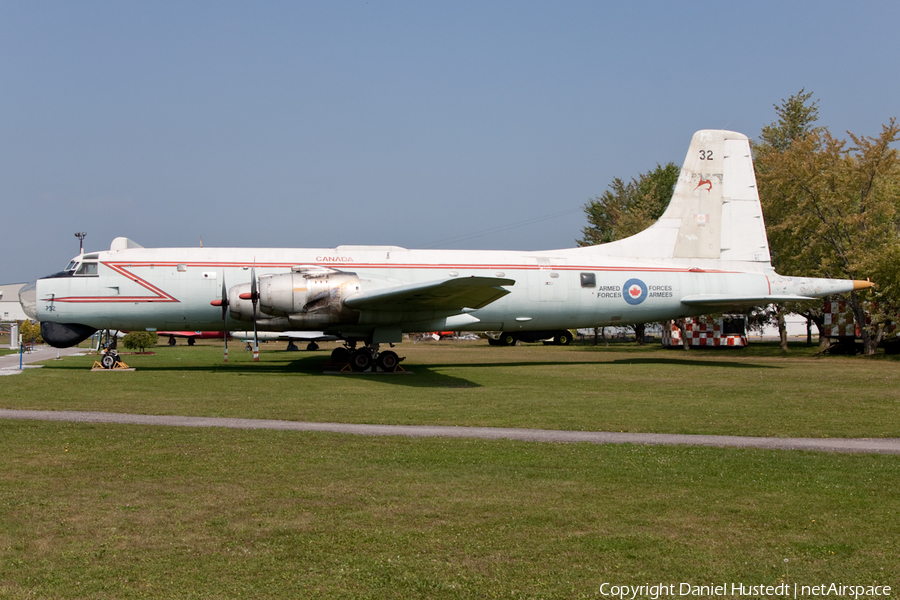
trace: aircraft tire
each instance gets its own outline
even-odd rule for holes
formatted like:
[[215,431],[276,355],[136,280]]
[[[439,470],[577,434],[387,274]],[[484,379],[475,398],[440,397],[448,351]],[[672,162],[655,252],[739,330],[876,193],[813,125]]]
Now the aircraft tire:
[[118,357],[116,354],[106,353],[101,359],[101,365],[106,369],[113,369],[118,361]]
[[573,339],[572,334],[568,331],[560,331],[554,338],[554,342],[558,345],[566,346],[570,345]]
[[503,332],[500,337],[499,340],[501,346],[515,346],[517,341],[517,337],[513,333]]
[[174,336],[170,336],[168,340],[168,345],[171,346],[175,346],[176,344],[176,340]]
[[331,354],[331,359],[333,363],[341,365],[346,365],[350,363],[351,358],[351,354],[349,350],[345,347],[341,346],[334,349]]
[[363,372],[369,370],[372,366],[374,361],[371,353],[368,348],[361,348],[354,351],[351,355],[350,365],[352,370],[356,372]]
[[399,364],[400,360],[397,354],[392,351],[386,351],[380,353],[377,358],[376,361],[377,366],[383,371],[388,372],[394,372]]
[[188,340],[187,342],[189,346],[194,346],[195,344],[195,339],[193,338],[188,338]]

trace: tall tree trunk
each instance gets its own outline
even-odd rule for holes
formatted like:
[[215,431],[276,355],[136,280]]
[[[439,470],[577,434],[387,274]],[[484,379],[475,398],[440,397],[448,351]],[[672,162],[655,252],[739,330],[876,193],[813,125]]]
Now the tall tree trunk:
[[850,293],[849,303],[862,339],[864,355],[874,355],[880,342],[884,332],[883,323],[876,326],[873,332],[871,327],[866,325],[866,312],[859,299],[857,292],[854,291]]
[[825,323],[824,311],[818,310],[808,310],[804,316],[808,319],[808,323],[814,324],[818,333],[818,346],[819,352],[823,352],[829,348],[831,344],[831,341],[827,334]]
[[690,350],[690,345],[686,335],[685,328],[685,319],[681,318],[674,321],[679,330],[683,348],[686,352]]
[[642,346],[644,345],[645,325],[644,323],[640,323],[634,325],[635,336],[637,345]]
[[786,325],[784,317],[784,309],[780,307],[777,310],[777,322],[780,340],[780,348],[783,353],[787,353],[789,350],[788,346]]

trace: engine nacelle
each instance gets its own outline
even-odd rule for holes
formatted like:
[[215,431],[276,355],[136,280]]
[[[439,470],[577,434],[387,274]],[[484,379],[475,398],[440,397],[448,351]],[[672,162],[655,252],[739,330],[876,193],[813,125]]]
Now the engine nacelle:
[[[359,290],[359,279],[355,273],[314,273],[291,272],[285,274],[261,276],[258,285],[259,298],[255,318],[259,320],[275,317],[286,317],[292,327],[303,329],[317,329],[329,324],[344,323],[355,323],[358,319],[358,313],[343,306],[343,300]],[[247,298],[252,290],[249,283],[232,287],[229,291],[229,305],[231,317],[238,320],[252,321],[254,317],[251,299]]]

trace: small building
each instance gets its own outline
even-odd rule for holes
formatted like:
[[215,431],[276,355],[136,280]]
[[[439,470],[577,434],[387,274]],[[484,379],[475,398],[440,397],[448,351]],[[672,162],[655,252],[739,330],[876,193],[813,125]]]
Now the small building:
[[[825,301],[823,308],[823,326],[820,335],[831,339],[835,343],[829,351],[834,352],[843,352],[852,353],[857,350],[856,343],[862,336],[859,325],[856,321],[850,305],[845,300]],[[897,321],[886,321],[884,329],[884,333],[888,340],[882,340],[880,346],[884,349],[885,353],[894,354],[900,353],[900,342],[895,335],[897,331]],[[867,313],[865,321],[866,327],[871,325],[871,318]]]
[[25,283],[19,283],[15,284],[4,284],[0,285],[0,322],[7,322],[22,321],[28,319],[19,302],[18,294],[20,289],[26,285]]
[[[738,314],[715,317],[702,316],[684,319],[684,334],[690,347],[725,347],[740,348],[748,345],[747,331],[747,316]],[[669,348],[683,347],[682,333],[675,321],[667,321],[664,325],[661,341],[662,345]]]
[[[846,301],[842,300],[826,301],[823,308],[823,330],[820,334],[830,338],[861,338],[860,326],[856,323],[852,309]],[[895,322],[887,322],[885,328],[885,334],[892,334],[898,329]],[[867,314],[865,326],[871,325],[871,319]]]

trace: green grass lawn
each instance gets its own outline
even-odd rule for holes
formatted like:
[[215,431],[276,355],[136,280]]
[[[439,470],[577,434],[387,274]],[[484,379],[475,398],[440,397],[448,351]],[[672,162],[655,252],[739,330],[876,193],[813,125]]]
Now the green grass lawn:
[[[332,434],[14,421],[0,421],[0,598],[600,598],[601,585],[745,583],[751,585],[842,583],[900,585],[899,457],[787,451],[366,437]],[[552,348],[533,346],[501,348],[450,342],[398,346],[414,376],[335,376],[322,374],[327,353],[285,353],[266,344],[259,365],[233,349],[230,363],[222,366],[220,346],[156,347],[154,355],[124,357],[135,373],[91,373],[91,357],[67,358],[0,381],[0,407],[62,409],[362,422],[456,424],[760,435],[897,436],[897,361],[891,358],[818,357],[802,347],[783,357],[769,347],[747,352],[685,352],[627,346]]]
[[763,345],[753,351],[678,351],[652,346],[641,349],[631,345],[554,347],[535,345],[505,348],[490,347],[485,342],[402,343],[396,350],[408,359],[402,364],[415,375],[324,375],[330,352],[283,352],[265,344],[259,364],[233,343],[230,362],[223,365],[220,345],[156,347],[154,355],[124,355],[125,361],[138,370],[130,373],[90,372],[94,357],[71,357],[5,380],[0,405],[6,408],[59,409],[364,423],[493,426],[582,430],[810,437],[900,437],[900,363],[892,357],[820,357],[804,345],[785,356]]

